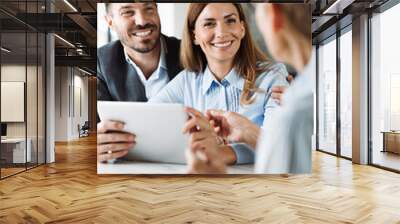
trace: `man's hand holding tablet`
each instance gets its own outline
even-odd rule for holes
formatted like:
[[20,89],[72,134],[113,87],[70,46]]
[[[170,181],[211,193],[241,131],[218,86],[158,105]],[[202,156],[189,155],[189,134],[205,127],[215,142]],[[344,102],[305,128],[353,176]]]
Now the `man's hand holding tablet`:
[[[99,123],[98,150],[98,161],[111,161],[116,158],[121,158],[124,162],[131,161],[139,161],[161,163],[186,164],[185,153],[189,136],[182,133],[182,129],[188,118],[187,114],[184,110],[183,105],[179,104],[132,102],[106,101],[98,101],[98,110],[99,116],[102,121],[107,121]],[[123,125],[119,122],[114,121],[122,121]]]
[[125,132],[123,131],[124,125],[122,122],[108,120],[104,120],[98,123],[97,130],[97,158],[98,162],[104,162],[117,159],[122,157],[128,154],[128,150],[132,148],[136,144],[135,139],[136,136],[134,134]]

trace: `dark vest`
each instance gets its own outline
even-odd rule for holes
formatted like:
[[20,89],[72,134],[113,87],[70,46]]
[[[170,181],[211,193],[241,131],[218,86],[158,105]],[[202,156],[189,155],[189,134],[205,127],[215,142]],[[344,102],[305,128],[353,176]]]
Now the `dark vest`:
[[[131,64],[129,64],[126,60],[123,47],[120,41],[114,41],[102,47],[97,50],[97,100],[114,101],[138,101],[145,102],[148,100],[146,96],[145,89],[136,71]],[[165,52],[168,75],[171,81],[182,69],[179,62],[179,58],[180,40],[172,37],[163,36],[166,44],[166,52]]]

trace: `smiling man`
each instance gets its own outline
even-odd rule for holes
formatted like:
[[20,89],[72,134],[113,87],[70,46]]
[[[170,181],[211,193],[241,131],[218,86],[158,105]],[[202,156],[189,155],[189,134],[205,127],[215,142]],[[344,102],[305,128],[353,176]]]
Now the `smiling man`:
[[[146,3],[106,3],[106,8],[107,14],[105,18],[109,27],[117,34],[119,40],[110,43],[98,49],[97,56],[97,99],[109,101],[138,101],[145,102],[155,95],[171,80],[181,71],[179,60],[179,55],[180,41],[176,38],[164,36],[161,32],[160,19],[158,13],[156,4],[151,2]],[[114,121],[102,120],[98,125],[98,161],[104,161],[121,157],[127,154],[129,149],[135,145],[135,138],[134,134],[121,132],[124,124]]]

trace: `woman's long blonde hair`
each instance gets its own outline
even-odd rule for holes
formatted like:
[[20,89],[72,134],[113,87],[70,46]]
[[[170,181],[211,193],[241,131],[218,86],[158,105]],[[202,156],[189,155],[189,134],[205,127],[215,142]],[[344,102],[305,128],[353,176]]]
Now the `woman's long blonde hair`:
[[[257,62],[267,60],[265,54],[260,51],[253,40],[241,5],[237,3],[225,3],[228,4],[233,4],[236,8],[238,12],[240,21],[242,21],[245,29],[245,35],[241,41],[240,47],[234,58],[234,67],[240,76],[244,77],[245,82],[240,100],[240,104],[250,104],[252,101],[252,91],[254,88],[256,78],[259,73],[263,71],[263,67],[257,67]],[[181,44],[180,58],[183,68],[198,73],[203,72],[207,63],[206,57],[199,45],[194,45],[194,37],[193,32],[195,27],[195,23],[202,10],[210,3],[190,3],[187,12],[183,32],[183,36]]]

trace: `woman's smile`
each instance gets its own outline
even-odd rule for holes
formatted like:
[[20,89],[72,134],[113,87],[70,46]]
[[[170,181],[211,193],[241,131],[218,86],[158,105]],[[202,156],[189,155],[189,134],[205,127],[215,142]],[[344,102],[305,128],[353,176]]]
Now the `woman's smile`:
[[233,4],[215,3],[211,3],[206,6],[199,15],[195,25],[195,29],[193,30],[194,38],[194,44],[199,45],[207,58],[208,63],[220,61],[232,61],[240,48],[242,38],[244,37],[245,32],[243,23],[240,19],[236,8]]
[[223,41],[211,43],[212,46],[219,49],[226,49],[232,46],[233,40],[229,40],[231,41]]

